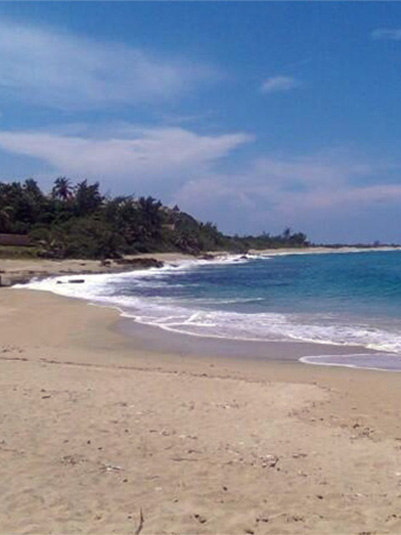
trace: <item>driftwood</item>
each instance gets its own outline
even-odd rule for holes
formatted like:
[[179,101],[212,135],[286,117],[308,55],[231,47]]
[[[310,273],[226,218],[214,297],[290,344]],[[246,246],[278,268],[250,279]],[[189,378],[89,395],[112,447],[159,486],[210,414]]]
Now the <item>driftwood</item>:
[[134,533],[134,535],[139,535],[143,528],[144,522],[144,518],[142,510],[142,508],[140,508],[139,523],[137,528]]

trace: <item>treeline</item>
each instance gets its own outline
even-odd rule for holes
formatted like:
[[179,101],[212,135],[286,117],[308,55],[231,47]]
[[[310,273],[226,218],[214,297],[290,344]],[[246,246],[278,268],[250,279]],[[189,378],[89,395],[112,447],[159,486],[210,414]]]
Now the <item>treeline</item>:
[[293,234],[288,228],[279,236],[262,235],[258,237],[232,237],[223,235],[213,223],[201,223],[177,208],[170,209],[151,197],[118,196],[114,198],[101,194],[98,182],[90,184],[85,180],[73,185],[68,178],[57,178],[50,193],[44,193],[33,178],[22,182],[0,183],[0,233],[28,235],[32,243],[38,247],[38,254],[52,258],[117,258],[123,255],[150,252],[182,251],[191,254],[199,254],[207,251],[224,250],[244,252],[250,248],[261,249],[271,247],[301,247],[307,245],[307,237],[302,233]]
[[268,233],[264,233],[258,236],[246,236],[239,238],[241,244],[248,249],[256,249],[260,250],[274,248],[272,249],[283,248],[294,248],[305,247],[310,245],[306,234],[299,232],[293,233],[290,228],[286,228],[280,235],[271,235]]

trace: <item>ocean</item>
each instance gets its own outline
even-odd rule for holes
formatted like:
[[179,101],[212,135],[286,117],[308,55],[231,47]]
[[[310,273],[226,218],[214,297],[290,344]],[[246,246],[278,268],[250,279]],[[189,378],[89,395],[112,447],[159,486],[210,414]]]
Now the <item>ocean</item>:
[[[123,316],[136,322],[187,335],[238,340],[322,343],[350,348],[349,355],[322,355],[300,359],[306,363],[371,368],[395,371],[401,371],[401,250],[310,254],[305,253],[287,254],[233,256],[211,260],[187,260],[169,264],[162,268],[125,273],[60,277],[30,282],[29,287],[87,300],[94,303],[118,307]],[[83,284],[67,282],[78,278],[86,280]],[[356,353],[350,350],[356,346],[360,346]],[[364,353],[364,348],[376,351]]]

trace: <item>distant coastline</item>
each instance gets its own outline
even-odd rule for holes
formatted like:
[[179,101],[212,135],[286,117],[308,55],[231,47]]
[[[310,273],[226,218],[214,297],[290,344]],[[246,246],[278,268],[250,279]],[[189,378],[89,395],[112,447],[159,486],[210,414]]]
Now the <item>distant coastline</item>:
[[[35,278],[42,278],[65,275],[80,275],[100,273],[115,273],[132,271],[136,269],[142,269],[160,267],[166,263],[173,263],[185,260],[205,260],[219,257],[223,258],[234,254],[228,251],[211,251],[197,256],[181,253],[145,253],[126,257],[124,262],[113,260],[102,261],[87,259],[62,259],[58,260],[34,258],[26,259],[0,258],[0,286],[7,287],[20,283],[26,283]],[[335,248],[327,246],[318,246],[314,247],[274,249],[270,248],[261,250],[250,249],[246,254],[258,256],[278,256],[283,255],[353,253],[366,252],[392,251],[401,250],[401,246],[356,247],[348,246]]]
[[273,255],[292,254],[319,254],[342,253],[347,253],[370,252],[401,250],[401,245],[390,245],[368,246],[364,245],[358,246],[351,245],[335,246],[327,245],[325,246],[311,246],[303,248],[292,248],[272,249],[256,250],[252,249],[248,252],[252,254],[268,255],[275,256]]
[[[202,260],[220,257],[233,256],[230,251],[211,251],[197,256],[181,253],[145,253],[126,257],[125,262],[113,260],[102,261],[87,259],[64,259],[58,260],[34,258],[28,259],[0,258],[0,286],[7,287],[20,283],[26,283],[35,278],[42,278],[65,275],[80,275],[102,273],[115,273],[132,271],[136,269],[143,269],[161,266],[166,263],[173,263],[185,260]],[[318,246],[314,247],[274,249],[270,248],[261,250],[251,249],[246,254],[258,256],[270,256],[312,254],[336,254],[389,251],[401,250],[401,246],[356,247],[352,246],[347,246],[335,248],[328,246]]]

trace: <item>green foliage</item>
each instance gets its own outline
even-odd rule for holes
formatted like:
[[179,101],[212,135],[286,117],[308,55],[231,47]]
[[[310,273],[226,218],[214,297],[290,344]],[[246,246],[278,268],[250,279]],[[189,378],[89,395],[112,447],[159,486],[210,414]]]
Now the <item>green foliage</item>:
[[55,181],[51,194],[53,199],[58,199],[64,202],[66,202],[72,198],[72,190],[71,181],[64,177],[58,177]]
[[40,251],[38,247],[33,247],[11,246],[6,246],[0,245],[0,259],[37,259]]
[[91,185],[88,184],[86,180],[85,180],[77,184],[74,191],[73,204],[74,212],[77,217],[82,217],[95,214],[102,207],[103,199],[99,191],[99,183],[97,182]]
[[293,234],[288,228],[279,236],[262,235],[257,237],[231,237],[223,235],[212,222],[200,223],[191,216],[183,212],[176,206],[171,210],[152,197],[121,196],[109,199],[100,193],[99,183],[89,184],[86,179],[74,186],[68,178],[58,177],[49,195],[44,194],[32,178],[23,182],[0,183],[0,233],[28,234],[36,248],[31,249],[37,254],[51,258],[104,258],[144,252],[180,251],[191,254],[199,254],[203,252],[223,250],[243,252],[250,248],[260,249],[274,247],[302,247],[308,243],[304,233]]
[[247,249],[256,249],[263,250],[261,249],[294,248],[305,247],[310,245],[306,235],[301,232],[295,233],[291,233],[291,229],[287,228],[281,234],[272,236],[266,232],[259,236],[247,236],[238,239],[246,246]]

